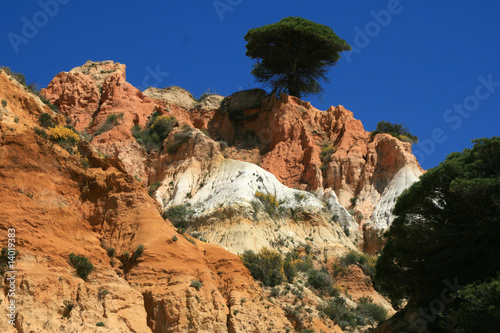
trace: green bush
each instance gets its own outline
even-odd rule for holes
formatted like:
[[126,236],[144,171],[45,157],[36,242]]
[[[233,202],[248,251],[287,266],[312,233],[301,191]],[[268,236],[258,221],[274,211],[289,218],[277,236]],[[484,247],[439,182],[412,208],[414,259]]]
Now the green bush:
[[170,133],[177,123],[177,120],[172,116],[163,115],[161,116],[155,111],[150,118],[145,128],[143,130],[139,125],[135,125],[132,130],[132,134],[141,145],[145,148],[147,152],[156,151],[160,151],[163,146],[163,142]]
[[276,251],[270,250],[264,247],[258,254],[250,250],[246,251],[240,256],[244,264],[250,271],[254,279],[259,280],[265,285],[273,287],[280,284],[285,281],[286,278],[284,273],[283,262],[281,254]]
[[94,137],[99,135],[110,130],[120,123],[120,120],[123,120],[124,114],[125,113],[118,113],[120,114],[112,113],[107,116],[106,120],[96,131],[93,136]]
[[323,312],[332,320],[344,330],[348,326],[356,327],[359,324],[365,324],[363,323],[358,323],[361,321],[356,315],[355,311],[346,306],[344,299],[340,298],[331,298],[326,304],[318,306],[318,310]]
[[333,281],[328,272],[320,270],[313,270],[309,272],[308,279],[308,284],[317,290],[321,291],[331,296],[338,296],[340,291],[333,286]]
[[380,121],[377,125],[376,130],[371,133],[372,139],[376,134],[383,133],[387,133],[401,140],[402,141],[409,142],[413,144],[418,142],[418,137],[411,134],[411,132],[402,124],[393,124],[389,122],[385,121]]
[[134,258],[138,258],[142,256],[144,252],[144,246],[143,244],[139,244],[134,252]]
[[358,314],[371,321],[377,324],[382,322],[386,320],[388,316],[387,310],[380,306],[376,304],[368,302],[364,303],[362,303],[357,306],[356,311]]
[[168,146],[167,147],[167,152],[170,154],[175,154],[178,150],[181,145],[189,140],[192,134],[191,133],[193,132],[193,128],[184,126],[184,130],[175,134],[172,142],[169,142]]
[[40,94],[38,94],[38,96],[42,102],[48,106],[51,110],[57,113],[59,113],[59,110],[57,106],[53,105],[50,101]]
[[150,186],[149,186],[148,190],[148,194],[152,197],[154,196],[154,194],[161,185],[161,183],[159,182],[155,182],[157,183],[154,183]]
[[322,163],[321,168],[323,170],[325,170],[330,162],[331,160],[332,155],[336,152],[336,148],[331,145],[324,145],[320,153],[320,159]]
[[94,268],[93,264],[89,261],[89,259],[84,256],[80,256],[73,253],[72,252],[69,256],[69,260],[71,265],[75,268],[76,268],[77,275],[83,279],[84,280],[86,280],[88,276]]
[[110,258],[114,257],[116,254],[115,248],[113,247],[108,248],[106,249],[107,253]]
[[443,326],[453,332],[500,332],[500,273],[496,278],[490,279],[484,282],[470,284],[458,291],[458,298],[459,304],[450,313],[446,318],[446,321]]
[[202,282],[197,280],[192,280],[190,286],[192,287],[199,291],[200,290],[202,286]]
[[187,228],[191,218],[194,212],[191,208],[191,206],[189,203],[184,205],[176,205],[168,207],[166,211],[163,213],[163,217],[168,219],[176,228],[185,229]]
[[95,325],[98,326],[103,327],[106,325],[102,322],[99,322]]
[[2,99],[1,103],[3,107],[6,107],[7,105],[7,101],[4,99]]
[[44,127],[45,128],[51,128],[55,127],[55,125],[50,114],[46,113],[43,113],[39,115],[38,119],[40,126]]
[[255,195],[263,205],[266,211],[269,215],[271,217],[275,216],[276,212],[277,209],[280,203],[278,202],[275,194],[267,194],[257,191],[256,190]]

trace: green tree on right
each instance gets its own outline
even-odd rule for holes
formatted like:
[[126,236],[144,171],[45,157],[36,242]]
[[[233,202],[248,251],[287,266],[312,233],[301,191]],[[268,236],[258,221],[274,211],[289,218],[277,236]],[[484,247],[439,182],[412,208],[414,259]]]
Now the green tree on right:
[[[434,332],[500,332],[500,244],[500,136],[475,140],[473,148],[451,154],[438,166],[428,171],[398,198],[394,211],[396,218],[385,235],[386,243],[377,261],[375,279],[378,289],[390,297],[395,305],[403,299],[408,299],[408,307],[429,307],[432,302],[443,298],[452,299],[429,324]],[[452,286],[466,286],[458,292]]]

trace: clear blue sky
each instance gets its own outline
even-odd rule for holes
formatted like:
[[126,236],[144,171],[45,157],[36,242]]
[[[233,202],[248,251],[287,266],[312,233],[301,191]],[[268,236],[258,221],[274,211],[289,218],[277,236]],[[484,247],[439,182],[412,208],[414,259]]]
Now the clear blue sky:
[[[436,165],[448,154],[471,146],[470,139],[500,135],[500,1],[426,1],[420,0],[382,1],[291,0],[287,1],[234,0],[143,1],[43,0],[39,1],[10,1],[3,3],[0,19],[0,64],[25,74],[28,82],[36,82],[44,88],[57,73],[83,64],[89,59],[94,61],[113,60],[127,65],[127,80],[136,86],[143,86],[144,78],[149,78],[148,84],[160,87],[178,85],[198,96],[209,89],[223,95],[228,95],[238,90],[258,87],[250,73],[253,62],[245,56],[245,42],[243,37],[249,29],[276,22],[286,16],[299,16],[329,26],[357,50],[343,57],[329,73],[330,83],[324,85],[323,99],[309,98],[315,107],[325,110],[331,105],[342,104],[361,120],[367,130],[373,130],[379,120],[403,123],[422,141],[414,149],[423,167],[427,169]],[[158,68],[163,74],[155,81],[148,71]],[[378,23],[373,14],[385,10],[391,16],[380,14]],[[53,4],[44,10],[40,4]],[[36,31],[28,29],[33,23]],[[213,4],[219,5],[219,13]]]

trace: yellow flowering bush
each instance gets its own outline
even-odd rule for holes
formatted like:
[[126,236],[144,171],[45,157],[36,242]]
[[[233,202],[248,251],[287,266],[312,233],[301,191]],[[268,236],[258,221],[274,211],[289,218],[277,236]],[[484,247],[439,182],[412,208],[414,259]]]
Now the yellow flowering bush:
[[270,216],[274,215],[276,213],[276,209],[279,205],[279,203],[277,199],[276,200],[276,195],[271,194],[267,194],[257,191],[256,190],[255,195],[260,201],[264,206],[266,210]]
[[75,143],[76,143],[81,140],[80,139],[79,135],[72,129],[58,125],[52,128],[49,128],[48,133],[51,140],[58,142],[65,141],[69,141]]

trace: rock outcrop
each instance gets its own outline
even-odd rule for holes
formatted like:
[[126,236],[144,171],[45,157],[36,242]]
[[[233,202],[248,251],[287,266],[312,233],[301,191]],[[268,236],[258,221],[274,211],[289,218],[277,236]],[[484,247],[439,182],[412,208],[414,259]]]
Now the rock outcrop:
[[[124,65],[107,61],[99,63],[89,62],[66,73],[60,73],[42,93],[74,121],[77,129],[85,129],[89,135],[96,135],[92,142],[104,154],[119,157],[128,173],[150,184],[163,181],[164,173],[169,174],[159,161],[170,157],[148,156],[132,137],[130,129],[134,124],[144,126],[153,111],[174,116],[179,122],[205,131],[215,140],[224,140],[231,146],[222,153],[227,158],[255,163],[275,176],[277,181],[290,188],[314,192],[319,199],[325,200],[324,193],[329,193],[345,210],[339,210],[332,204],[343,224],[356,234],[363,233],[365,251],[373,253],[381,247],[380,236],[393,220],[392,211],[397,197],[402,191],[416,181],[423,171],[411,152],[411,144],[399,140],[387,134],[370,135],[352,113],[340,105],[321,111],[292,96],[282,95],[279,100],[273,97],[265,97],[265,92],[258,89],[236,93],[223,100],[222,96],[212,95],[199,102],[188,92],[181,88],[173,87],[163,89],[149,88],[142,93],[126,82]],[[103,133],[98,132],[110,114],[123,114],[123,119],[112,129]],[[164,189],[162,200],[173,195]],[[351,214],[352,218],[344,218],[346,208]],[[189,151],[186,158],[192,155]]]
[[[1,243],[6,244],[7,228],[16,228],[16,249],[20,252],[15,261],[16,275],[16,323],[14,327],[5,320],[0,321],[0,329],[4,332],[87,332],[97,330],[104,332],[260,332],[264,331],[283,332],[293,328],[282,310],[262,297],[262,291],[238,257],[214,245],[192,240],[176,232],[173,227],[160,216],[161,211],[158,203],[149,196],[143,185],[126,172],[126,166],[116,157],[103,158],[87,143],[80,144],[78,154],[72,155],[58,145],[50,142],[34,132],[39,114],[49,113],[56,119],[56,115],[34,95],[29,93],[0,71],[0,99],[6,101],[6,106],[1,105],[0,134],[0,213]],[[95,267],[86,280],[78,277],[69,262],[69,253],[86,256]],[[145,252],[128,262],[126,252],[133,253],[142,243]],[[7,284],[3,283],[2,303],[7,304]],[[7,306],[1,306],[0,315],[7,319]],[[243,298],[249,301],[244,304],[238,302]]]

